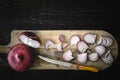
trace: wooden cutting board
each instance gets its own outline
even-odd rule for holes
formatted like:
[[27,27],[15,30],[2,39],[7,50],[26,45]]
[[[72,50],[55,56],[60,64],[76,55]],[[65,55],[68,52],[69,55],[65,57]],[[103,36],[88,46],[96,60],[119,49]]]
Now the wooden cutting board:
[[[49,39],[55,42],[56,45],[60,43],[59,38],[58,38],[60,34],[63,34],[66,38],[66,39],[69,43],[69,38],[73,35],[79,35],[80,39],[83,40],[83,36],[87,33],[92,33],[97,34],[97,40],[96,40],[97,42],[101,35],[106,36],[108,36],[112,38],[114,42],[112,46],[111,46],[106,49],[111,49],[111,52],[113,56],[114,60],[115,61],[118,55],[118,45],[116,39],[109,33],[105,31],[101,30],[13,30],[11,33],[11,41],[8,45],[4,46],[0,45],[0,53],[5,53],[7,54],[11,47],[19,43],[21,43],[18,39],[18,35],[22,32],[26,31],[30,31],[36,34],[40,38],[41,44],[40,48],[36,49],[40,55],[43,55],[50,58],[58,60],[62,60],[61,57],[63,52],[69,50],[67,49],[71,49],[75,55],[75,53],[77,53],[75,46],[66,48],[65,49],[64,48],[62,52],[58,51],[57,52],[56,46],[51,46],[50,45],[49,50],[45,50],[44,45],[45,40]],[[61,69],[69,70],[73,70],[73,68],[69,68],[62,66],[57,65],[49,63],[38,58],[38,60],[37,58],[33,65],[30,69],[52,69],[63,70]],[[78,63],[77,61],[73,61],[70,63],[73,63],[83,65],[95,67],[101,69],[99,70],[103,70],[111,66],[111,64],[108,64],[104,63],[100,58],[99,60],[95,62],[91,62],[89,59],[85,64]]]

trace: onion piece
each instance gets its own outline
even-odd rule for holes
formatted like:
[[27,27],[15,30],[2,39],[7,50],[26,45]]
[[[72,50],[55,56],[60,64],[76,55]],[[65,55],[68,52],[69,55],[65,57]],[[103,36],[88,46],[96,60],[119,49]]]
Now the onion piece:
[[101,36],[99,40],[98,39],[97,45],[101,45],[99,44],[103,43],[103,40]]
[[60,33],[59,38],[60,42],[66,42],[65,36],[61,34]]
[[51,45],[55,45],[53,41],[49,40],[46,40],[44,46],[46,47],[44,48],[48,50],[48,47]]
[[112,45],[113,43],[113,39],[109,37],[107,37],[105,38],[107,42],[105,46],[107,46],[107,47]]
[[69,44],[68,43],[64,43],[62,44],[63,48],[68,48],[69,46]]
[[101,36],[100,39],[99,39],[97,44],[99,44],[103,45],[107,47],[112,45],[113,43],[113,42],[112,38],[103,36]]
[[39,48],[40,46],[40,42],[39,37],[35,34],[31,32],[22,32],[18,37],[19,40],[23,43],[31,47],[35,48]]
[[72,52],[73,51],[69,50],[63,53],[63,59],[66,61],[70,61],[75,58],[72,56]]
[[84,64],[85,62],[86,64],[87,58],[87,53],[80,53],[82,54],[77,54],[77,59],[79,62]]
[[59,43],[57,46],[57,50],[60,51],[62,51],[62,43]]
[[86,43],[90,43],[91,44],[95,43],[96,38],[96,34],[88,33],[84,35],[84,40]]
[[98,53],[93,53],[89,55],[88,54],[89,60],[93,61],[97,61],[99,57],[98,58]]
[[78,35],[74,35],[70,37],[70,46],[75,45],[80,41],[80,39]]
[[110,50],[108,50],[104,57],[102,57],[103,62],[109,64],[114,62],[112,61],[114,61]]
[[83,53],[88,49],[88,45],[84,42],[83,41],[79,41],[77,44],[77,47],[78,51],[79,51]]
[[94,46],[96,47],[94,48],[96,52],[97,52],[99,56],[103,55],[105,53],[106,49],[105,47],[101,45],[96,45],[98,46]]

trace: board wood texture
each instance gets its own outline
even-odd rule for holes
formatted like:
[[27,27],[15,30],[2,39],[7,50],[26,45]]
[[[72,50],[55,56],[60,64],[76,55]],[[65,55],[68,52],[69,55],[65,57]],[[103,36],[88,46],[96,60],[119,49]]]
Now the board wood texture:
[[[97,40],[96,40],[97,42],[101,35],[106,36],[108,36],[112,38],[114,42],[113,45],[107,48],[108,50],[110,49],[113,56],[114,60],[115,61],[118,55],[118,45],[116,39],[109,33],[105,31],[101,30],[13,30],[11,33],[11,41],[8,45],[4,46],[0,45],[0,53],[5,53],[7,54],[11,47],[19,43],[21,43],[18,39],[18,37],[21,32],[28,31],[35,33],[40,38],[41,44],[40,48],[36,49],[39,54],[47,57],[52,59],[64,61],[62,58],[62,56],[63,52],[68,50],[71,49],[74,54],[76,54],[79,52],[77,51],[75,46],[65,48],[64,47],[62,52],[61,52],[56,49],[56,46],[49,46],[49,50],[46,50],[44,47],[44,42],[49,39],[53,41],[56,45],[60,43],[59,38],[58,38],[60,34],[63,34],[68,42],[69,44],[69,40],[72,35],[79,35],[80,39],[83,40],[83,36],[87,33],[93,33],[97,35]],[[73,68],[70,68],[66,67],[53,64],[47,62],[42,60],[39,58],[37,58],[34,63],[33,66],[29,69],[51,69],[64,70],[62,69],[67,70],[73,70]],[[89,59],[85,64],[82,64],[78,62],[75,60],[74,59],[71,63],[77,64],[80,65],[90,66],[98,68],[101,70],[103,70],[111,66],[111,64],[108,64],[104,63],[100,58],[99,60],[95,62],[91,62]],[[91,45],[90,47],[92,47]],[[75,70],[77,70],[76,68]]]

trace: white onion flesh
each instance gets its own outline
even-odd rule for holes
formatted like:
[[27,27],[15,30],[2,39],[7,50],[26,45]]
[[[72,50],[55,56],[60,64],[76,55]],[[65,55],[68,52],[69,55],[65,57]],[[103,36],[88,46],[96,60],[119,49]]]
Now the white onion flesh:
[[103,62],[109,64],[114,62],[112,61],[114,61],[111,53],[110,50],[104,55],[106,56],[102,57]]
[[91,44],[95,43],[96,38],[96,34],[88,33],[85,35],[84,36],[84,40],[86,43],[90,43]]
[[106,48],[105,47],[101,45],[96,45],[98,46],[95,46],[94,50],[95,48],[95,50],[99,55],[100,56],[104,54],[106,50]]
[[45,49],[49,49],[47,48],[51,45],[55,45],[53,41],[49,40],[46,40],[45,43],[44,47],[45,45]]
[[93,53],[88,56],[90,61],[97,61],[99,57],[98,54],[99,53]]
[[57,50],[60,51],[62,51],[62,43],[59,43],[57,46]]
[[107,47],[111,46],[113,43],[113,42],[112,38],[108,37],[105,37],[101,36],[97,44],[99,44],[103,45]]
[[60,34],[59,37],[60,42],[66,42],[65,37],[64,35]]
[[83,53],[88,49],[88,45],[84,42],[83,41],[79,41],[77,45],[78,52],[79,51]]
[[26,36],[26,35],[23,34],[19,36],[19,38],[21,41],[22,42],[27,45],[34,48],[39,48],[40,47],[40,43],[36,40],[31,39],[31,38]]
[[83,64],[86,63],[87,59],[87,53],[80,53],[82,54],[77,54],[77,60],[81,63]]
[[75,58],[72,56],[72,52],[73,51],[69,50],[63,53],[63,59],[66,61],[70,61]]
[[80,41],[80,40],[79,36],[75,35],[73,35],[72,37],[71,35],[70,42],[70,46],[75,45]]

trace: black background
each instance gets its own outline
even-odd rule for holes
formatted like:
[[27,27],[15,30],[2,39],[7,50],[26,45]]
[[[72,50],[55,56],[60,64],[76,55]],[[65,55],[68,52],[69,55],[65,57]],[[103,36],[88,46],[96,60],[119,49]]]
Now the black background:
[[[70,30],[75,29],[73,30],[80,29],[78,30],[91,29],[105,30],[111,33],[117,40],[119,44],[120,34],[118,27],[120,26],[119,21],[120,17],[119,13],[119,2],[112,1],[110,2],[95,1],[69,0],[5,0],[1,0],[0,3],[0,44],[3,45],[7,45],[10,41],[10,32],[15,29],[38,30]],[[120,70],[120,58],[118,57],[115,63],[109,68],[103,71],[97,72],[99,73],[94,73],[87,71],[69,71],[60,70],[62,71],[54,70],[30,70],[23,72],[19,73],[14,71],[9,68],[2,70],[0,77],[4,79],[15,80],[22,80],[27,79],[25,80],[30,80],[51,79],[49,80],[55,79],[74,80],[72,79],[87,80],[110,80],[117,79],[119,78]]]

